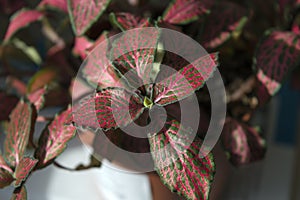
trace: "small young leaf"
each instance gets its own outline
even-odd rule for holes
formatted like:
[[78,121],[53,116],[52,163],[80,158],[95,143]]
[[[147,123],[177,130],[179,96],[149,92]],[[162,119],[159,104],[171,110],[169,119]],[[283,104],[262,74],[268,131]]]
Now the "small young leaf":
[[195,61],[191,64],[184,67],[174,74],[169,77],[165,78],[157,83],[154,88],[154,102],[161,105],[166,105],[182,99],[187,97],[197,90],[201,88],[205,83],[212,75],[218,65],[218,54],[214,53],[200,58]]
[[178,121],[173,120],[166,123],[166,127],[160,132],[152,136],[149,136],[150,147],[156,170],[161,178],[164,184],[172,191],[184,196],[188,199],[195,200],[206,200],[209,198],[210,186],[213,180],[215,171],[215,166],[212,154],[209,154],[205,157],[201,158],[200,155],[201,141],[197,138],[193,141],[187,138],[190,134],[189,129],[182,127]]
[[82,35],[91,27],[93,23],[97,21],[104,11],[109,4],[111,0],[88,1],[86,0],[68,0],[68,8],[71,21],[75,34],[79,36]]
[[29,136],[33,127],[35,121],[36,120],[32,118],[36,116],[34,115],[30,104],[26,103],[22,100],[21,100],[16,107],[12,112],[10,116],[10,121],[6,131],[7,131],[6,140],[5,138],[4,147],[4,154],[8,162],[11,167],[16,167],[19,163],[24,154],[26,147],[28,143]]
[[23,157],[20,162],[17,166],[15,171],[14,176],[16,179],[16,180],[14,184],[15,187],[19,187],[23,181],[25,181],[28,176],[31,172],[35,166],[37,164],[38,160],[33,158],[27,157]]
[[149,27],[150,25],[149,19],[147,19],[137,16],[133,15],[130,13],[111,13],[110,16],[110,20],[113,25],[115,25],[123,31],[135,28]]
[[261,84],[259,84],[257,92],[259,103],[262,104],[266,102],[269,98],[266,97],[275,95],[280,88],[282,82],[290,70],[297,66],[300,62],[300,36],[292,32],[276,31],[271,31],[266,34],[259,45],[255,56],[257,72],[257,77]]
[[117,88],[108,88],[101,91],[90,97],[82,102],[74,112],[74,120],[77,125],[82,126],[86,126],[94,128],[109,129],[114,128],[123,127],[127,125],[137,118],[143,111],[143,102],[141,98],[137,95],[133,93],[130,93],[123,89]]
[[11,172],[6,170],[2,168],[1,170],[0,168],[0,189],[1,189],[8,186],[12,183],[14,179]]
[[47,88],[45,87],[40,89],[39,89],[27,95],[28,100],[34,105],[37,111],[38,111],[44,106],[45,100],[45,95],[47,92]]
[[42,133],[42,134],[39,139],[39,143],[38,147],[35,152],[35,157],[39,160],[38,165],[39,168],[42,168],[46,166],[51,163],[54,159],[62,153],[66,147],[68,141],[74,137],[76,130],[76,129],[72,124],[71,126],[72,118],[72,111],[70,106],[69,108],[60,114],[55,117],[54,119]]
[[113,45],[111,54],[111,58],[115,67],[125,76],[131,86],[132,85],[135,89],[145,84],[149,84],[151,80],[151,75],[153,70],[153,66],[158,40],[160,33],[159,29],[149,28],[142,29],[134,29],[127,31],[117,39],[113,41]]
[[260,160],[264,157],[266,148],[265,145],[265,141],[255,129],[245,124],[239,122],[231,118],[228,118],[225,123],[221,137],[222,137],[222,143],[226,151],[229,152],[230,158],[229,158],[232,163],[237,166]]
[[23,28],[36,21],[37,21],[43,17],[43,13],[38,11],[22,9],[22,10],[19,11],[12,16],[10,23],[5,36],[4,41],[5,41],[9,40],[12,36],[14,34],[19,30],[22,28]]
[[9,95],[2,91],[0,91],[0,103],[1,101],[0,108],[0,121],[7,120],[9,119],[9,115],[13,109],[14,109],[17,104],[19,100],[17,97],[10,95]]
[[163,21],[173,24],[186,24],[197,19],[198,19],[198,17],[209,12],[209,11],[204,2],[205,1],[199,0],[173,0],[173,1],[168,7],[164,13],[163,16]]
[[221,45],[226,41],[234,34],[239,33],[244,26],[247,21],[247,13],[246,9],[234,3],[226,2],[220,2],[216,8],[212,10],[212,12],[207,18],[203,30],[204,31],[200,39],[200,43],[206,48],[212,49],[217,47]]
[[38,6],[40,7],[47,6],[60,9],[61,10],[67,13],[68,12],[67,1],[68,0],[42,0]]
[[81,37],[76,37],[75,40],[75,44],[73,48],[73,52],[75,55],[79,55],[82,59],[85,59],[88,53],[88,51],[87,50],[93,46],[93,42],[91,41],[87,38],[83,36]]
[[10,200],[27,200],[27,191],[25,186],[20,187],[22,188],[17,188],[14,192]]

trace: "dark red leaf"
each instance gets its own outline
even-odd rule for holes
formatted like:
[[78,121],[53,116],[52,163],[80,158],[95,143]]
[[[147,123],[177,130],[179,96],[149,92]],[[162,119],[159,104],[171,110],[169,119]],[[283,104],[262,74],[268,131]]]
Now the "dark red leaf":
[[78,107],[74,112],[74,120],[78,126],[86,126],[95,128],[108,129],[114,128],[123,127],[127,125],[137,118],[143,111],[143,100],[137,95],[133,93],[132,94],[123,89],[117,88],[108,88],[103,90],[88,98],[83,100]]
[[6,138],[4,144],[4,154],[10,166],[15,167],[19,164],[20,161],[24,154],[26,147],[28,143],[30,133],[34,126],[35,119],[32,117],[36,117],[33,113],[32,109],[30,104],[26,103],[22,100],[21,100],[16,107],[12,112],[10,116],[10,121],[6,131],[7,133]]
[[214,178],[215,168],[214,160],[212,154],[209,154],[205,157],[201,158],[201,152],[200,148],[202,143],[199,139],[189,138],[191,134],[190,130],[180,125],[179,121],[173,120],[166,123],[166,128],[154,135],[149,137],[152,156],[154,160],[156,170],[160,176],[164,184],[172,191],[184,196],[188,199],[199,200],[205,200],[209,198],[210,186]]
[[9,119],[9,115],[14,108],[17,104],[19,100],[17,97],[10,95],[9,95],[2,91],[0,91],[0,103],[1,101],[0,108],[0,121],[7,120]]
[[47,129],[45,129],[40,137],[38,147],[35,152],[35,157],[39,160],[38,164],[39,168],[42,168],[46,166],[51,163],[54,159],[62,153],[66,147],[68,141],[72,139],[74,136],[76,132],[76,128],[72,125],[71,124],[73,118],[72,117],[72,111],[70,105],[69,108],[60,114],[56,116],[52,122],[48,125]]
[[67,1],[68,0],[42,0],[38,6],[49,6],[55,8],[57,8],[65,12],[68,12]]
[[163,20],[166,22],[173,24],[186,24],[197,19],[198,19],[198,17],[209,12],[209,8],[206,6],[205,1],[199,0],[173,0],[173,1],[168,7],[164,13],[163,16]]
[[38,90],[39,89],[43,88],[47,85],[53,81],[54,81],[57,76],[58,75],[56,70],[53,68],[45,68],[41,70],[40,70],[35,74],[34,75],[29,81],[28,85],[27,86],[27,92],[30,93],[31,93]]
[[20,162],[17,166],[15,171],[14,176],[16,179],[15,183],[14,181],[14,186],[17,187],[19,187],[23,181],[25,181],[35,166],[37,164],[38,160],[33,158],[27,157],[23,157]]
[[230,155],[230,160],[233,164],[237,166],[260,160],[264,157],[266,148],[266,144],[264,139],[260,135],[257,130],[243,123],[237,121],[231,118],[228,118],[225,123],[222,134],[222,143],[225,149]]
[[187,97],[197,90],[201,88],[205,83],[212,75],[218,65],[218,53],[207,55],[200,58],[193,62],[193,63],[186,66],[181,69],[176,73],[160,81],[155,85],[154,90],[154,103],[162,105],[166,105],[180,100]]
[[12,36],[14,34],[19,30],[40,19],[43,17],[43,13],[35,10],[29,10],[23,9],[19,11],[12,16],[9,26],[4,39],[5,41],[9,40]]
[[292,32],[277,31],[273,31],[267,33],[262,40],[257,49],[255,60],[256,58],[257,77],[260,83],[257,90],[258,99],[260,104],[264,104],[269,98],[266,97],[271,96],[277,93],[281,86],[282,82],[290,70],[297,66],[300,62],[300,36]]
[[25,186],[22,186],[22,187],[15,190],[10,200],[27,200],[27,191]]
[[238,34],[244,26],[247,21],[247,13],[246,9],[236,4],[228,2],[220,2],[207,18],[203,29],[204,31],[201,36],[200,40],[200,44],[201,44],[206,48],[211,48],[209,49],[215,48],[221,45],[226,41],[234,34]]
[[111,23],[115,25],[123,31],[135,28],[149,27],[150,25],[149,19],[141,18],[143,17],[136,16],[130,13],[111,13],[110,15],[110,19]]
[[109,4],[111,0],[88,1],[86,0],[68,0],[68,8],[70,17],[74,32],[78,35],[83,35],[91,26],[94,22],[96,22],[101,15]]

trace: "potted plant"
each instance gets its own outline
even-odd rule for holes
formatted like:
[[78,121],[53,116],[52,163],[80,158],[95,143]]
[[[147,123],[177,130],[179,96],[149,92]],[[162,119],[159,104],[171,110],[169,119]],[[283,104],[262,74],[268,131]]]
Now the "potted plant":
[[[17,0],[11,1],[1,0],[1,26],[0,67],[1,81],[6,81],[0,89],[1,109],[0,119],[6,134],[0,161],[0,188],[12,185],[16,188],[11,199],[26,199],[26,181],[31,173],[53,164],[66,170],[55,160],[64,150],[69,140],[75,136],[77,130],[94,150],[89,166],[79,166],[74,170],[81,170],[93,167],[101,167],[100,158],[105,157],[120,167],[132,170],[148,173],[152,184],[154,199],[180,198],[177,194],[187,199],[209,199],[215,172],[223,169],[215,164],[212,149],[218,138],[210,145],[204,145],[210,128],[210,119],[214,117],[213,90],[220,95],[218,102],[227,108],[226,119],[218,118],[215,124],[222,132],[219,143],[223,150],[216,154],[216,159],[220,158],[222,164],[225,154],[234,166],[238,166],[262,159],[266,149],[261,131],[250,122],[256,110],[263,107],[280,89],[281,84],[295,67],[299,67],[300,52],[299,19],[299,1],[292,1],[230,1],[176,0],[161,2],[154,0],[119,1],[115,0],[86,1],[68,0],[48,0],[36,1]],[[64,107],[63,111],[52,118],[40,116],[40,109],[52,106]],[[49,122],[37,141],[34,138],[34,126],[36,122]],[[116,151],[116,147],[124,151],[144,155],[141,157],[130,157],[130,161]],[[223,84],[224,92],[212,89],[211,84]],[[187,109],[190,116],[185,119],[183,107]],[[196,102],[197,111],[190,106],[189,102]],[[92,132],[95,136],[85,138],[88,132]],[[196,122],[195,129],[189,127],[192,122]],[[214,189],[211,198],[217,198]],[[27,149],[34,153],[27,155]]]

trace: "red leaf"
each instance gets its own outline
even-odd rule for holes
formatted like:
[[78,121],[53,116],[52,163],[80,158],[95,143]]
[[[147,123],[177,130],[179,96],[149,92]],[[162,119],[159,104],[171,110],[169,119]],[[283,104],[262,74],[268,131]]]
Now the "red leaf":
[[10,200],[27,200],[27,191],[25,186],[22,186],[22,187],[15,190]]
[[38,111],[44,106],[45,100],[45,95],[47,92],[47,88],[45,87],[40,89],[39,89],[27,95],[27,97],[31,103],[35,106],[36,110]]
[[127,125],[140,116],[143,111],[143,102],[141,98],[137,95],[133,93],[132,94],[123,89],[115,88],[108,88],[101,91],[90,97],[82,102],[74,112],[74,120],[78,126],[87,126],[95,128],[108,129],[114,128],[123,127]]
[[200,43],[206,48],[211,48],[209,49],[215,48],[221,45],[231,37],[235,33],[239,33],[244,26],[247,21],[247,16],[246,18],[247,13],[246,9],[236,4],[228,2],[220,2],[216,8],[212,10],[211,14],[207,18],[203,30],[204,30],[203,34],[200,39],[202,39]]
[[201,145],[201,141],[197,139],[189,138],[191,133],[189,129],[182,127],[178,121],[174,120],[166,123],[166,127],[161,132],[149,137],[150,146],[156,169],[164,184],[172,191],[184,196],[188,199],[199,200],[209,199],[210,186],[215,172],[215,166],[212,154],[210,154],[203,158],[200,157],[201,153],[200,151]]
[[80,56],[83,59],[85,59],[88,53],[88,49],[92,47],[93,46],[93,42],[92,42],[87,38],[83,36],[81,37],[76,37],[75,40],[75,44],[73,48],[73,53]]
[[17,97],[9,95],[4,92],[0,91],[0,103],[1,101],[0,108],[0,121],[7,120],[9,119],[9,115],[14,108],[17,104],[19,100],[18,99]]
[[245,124],[239,122],[231,118],[228,118],[225,123],[222,134],[222,142],[225,149],[230,155],[230,161],[235,165],[241,165],[260,160],[264,157],[266,148],[265,147],[265,141],[259,134],[255,129]]
[[42,168],[46,166],[51,163],[54,159],[62,153],[66,147],[68,141],[74,137],[76,130],[76,128],[72,125],[71,124],[73,118],[72,117],[72,111],[70,106],[69,108],[60,114],[55,117],[54,119],[42,133],[42,134],[39,139],[39,143],[38,147],[35,152],[35,157],[39,160],[38,164],[39,168]]
[[110,19],[111,23],[115,25],[123,31],[135,28],[149,27],[150,25],[149,19],[147,19],[137,16],[133,15],[130,13],[111,13],[110,15]]
[[68,0],[68,8],[70,17],[74,32],[78,35],[83,35],[91,26],[94,22],[96,22],[101,15],[109,4],[111,0],[88,1],[86,0]]
[[154,102],[161,105],[166,105],[180,100],[187,97],[197,90],[201,88],[205,83],[212,75],[218,65],[218,57],[217,52],[200,58],[193,62],[193,63],[186,66],[181,69],[176,73],[164,79],[156,84],[154,88]]
[[157,47],[158,39],[160,34],[159,29],[149,28],[145,28],[143,29],[134,29],[125,32],[117,39],[113,43],[111,58],[115,67],[122,73],[131,85],[135,88],[137,88],[145,84],[148,84],[151,80],[151,76],[153,72],[153,67],[154,59]]
[[24,154],[26,147],[28,143],[30,133],[34,126],[33,126],[35,121],[34,117],[36,117],[33,113],[32,109],[30,104],[26,103],[22,100],[21,100],[16,107],[12,112],[10,116],[10,121],[6,131],[7,131],[6,140],[5,138],[4,147],[4,154],[10,166],[14,167],[18,165],[20,161]]
[[12,36],[14,34],[19,30],[22,28],[23,28],[36,21],[37,21],[43,17],[43,13],[35,10],[29,10],[23,9],[15,13],[11,19],[9,26],[4,39],[5,41],[9,40]]
[[67,1],[68,0],[42,0],[38,6],[40,7],[45,6],[49,6],[55,8],[57,8],[65,12],[68,12]]
[[257,92],[259,101],[260,105],[264,103],[269,99],[261,97],[273,96],[281,87],[281,83],[284,79],[289,71],[295,67],[300,63],[300,36],[294,33],[290,32],[276,31],[271,31],[273,32],[268,32],[261,42],[257,49],[255,59],[256,59],[257,77],[261,84],[259,84]]
[[163,16],[163,20],[166,22],[173,24],[186,24],[197,19],[198,19],[198,17],[209,12],[208,8],[205,3],[205,1],[197,0],[173,0],[173,1],[168,7],[164,13]]
[[23,181],[25,181],[35,166],[37,164],[38,160],[33,158],[28,157],[24,157],[24,159],[23,157],[18,165],[17,166],[14,175],[16,179],[15,183],[14,184],[15,187],[19,187]]

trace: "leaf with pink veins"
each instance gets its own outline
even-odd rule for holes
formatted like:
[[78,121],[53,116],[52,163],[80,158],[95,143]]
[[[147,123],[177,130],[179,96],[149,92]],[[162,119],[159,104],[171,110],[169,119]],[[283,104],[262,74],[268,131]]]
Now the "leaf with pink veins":
[[144,18],[137,16],[134,15],[130,13],[121,12],[119,13],[111,13],[110,16],[110,20],[113,25],[115,25],[123,31],[128,30],[135,28],[149,27],[151,25],[149,19]]
[[300,63],[300,36],[292,32],[282,31],[271,31],[266,34],[261,41],[257,48],[255,59],[255,64],[257,72],[256,76],[260,83],[258,85],[257,92],[258,100],[261,105],[267,102],[271,96],[275,95],[280,88],[282,83],[289,72]]
[[189,129],[184,127],[177,120],[167,121],[164,129],[159,132],[149,137],[150,147],[156,170],[164,184],[172,191],[192,200],[207,200],[209,197],[210,187],[214,177],[215,169],[214,159],[211,153],[204,157],[201,154],[201,149],[202,142],[197,138],[188,138],[191,134]]
[[74,31],[77,36],[83,35],[99,18],[103,13],[104,12],[111,1],[112,0],[102,0],[94,1],[96,0],[91,1],[83,0],[67,0],[68,2],[68,9],[71,21],[72,26]]
[[72,139],[75,135],[76,129],[71,123],[73,119],[72,114],[72,110],[70,106],[64,111],[60,114],[55,116],[54,120],[48,125],[47,129],[45,129],[39,139],[38,147],[35,152],[35,157],[39,160],[38,165],[39,168],[43,168],[50,164],[53,160],[63,152],[67,145],[67,142]]
[[201,57],[193,62],[193,63],[186,66],[182,68],[174,74],[168,77],[158,81],[155,85],[154,90],[154,103],[161,105],[165,105],[170,104],[183,99],[193,94],[197,90],[204,86],[205,82],[212,76],[218,65],[218,56],[217,52],[212,54]]
[[86,126],[94,128],[107,129],[122,127],[124,127],[136,119],[143,111],[143,100],[139,96],[134,93],[130,93],[123,89],[117,88],[107,88],[91,96],[86,99],[83,99],[80,105],[76,105],[74,109],[74,122],[79,126]]
[[186,24],[192,21],[196,20],[201,16],[205,14],[209,13],[209,9],[206,4],[205,1],[199,0],[173,0],[168,7],[164,13],[162,19],[164,19],[162,20],[171,24]]
[[17,166],[15,170],[14,176],[16,179],[14,183],[15,188],[16,187],[19,187],[23,181],[25,181],[35,166],[37,164],[38,160],[33,158],[27,157],[23,157],[20,162]]
[[28,143],[29,137],[34,127],[35,119],[36,115],[33,112],[31,105],[21,100],[12,112],[10,116],[10,121],[7,128],[6,132],[7,132],[6,138],[4,142],[4,155],[8,162],[11,167],[15,167],[18,165],[24,154]]

